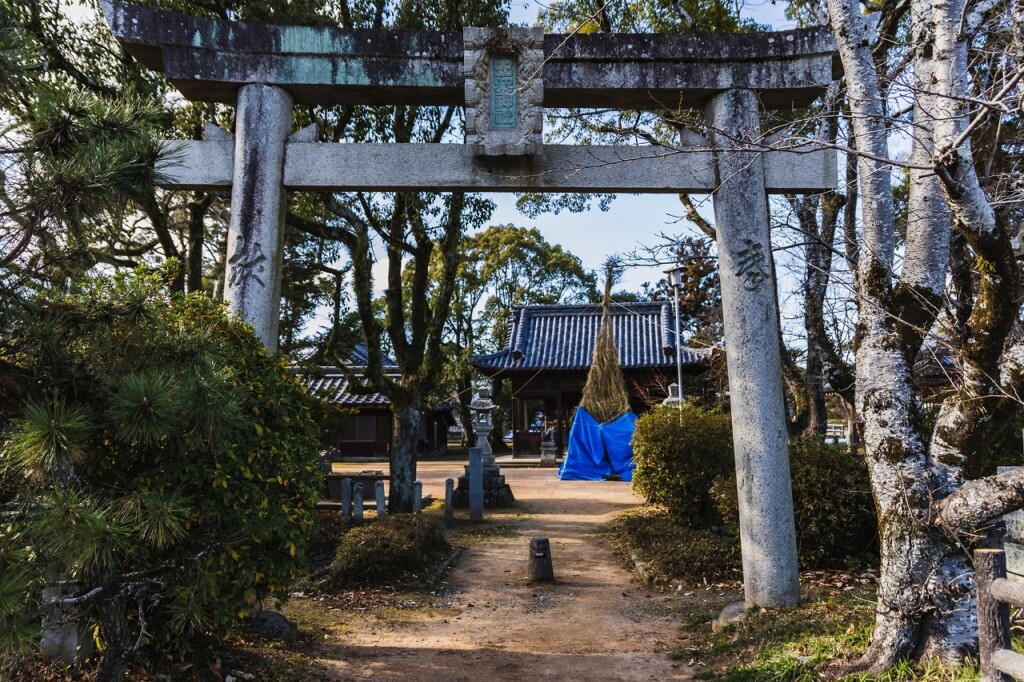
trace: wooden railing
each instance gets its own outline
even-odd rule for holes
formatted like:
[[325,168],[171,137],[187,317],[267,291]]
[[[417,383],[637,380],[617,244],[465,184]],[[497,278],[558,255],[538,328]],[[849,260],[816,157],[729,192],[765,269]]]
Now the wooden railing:
[[1010,650],[1010,606],[1024,607],[1024,581],[1006,579],[1006,558],[1004,550],[980,549],[974,552],[974,560],[976,577],[979,641],[979,653],[982,682],[1008,682],[1014,679],[1024,680],[1024,656]]

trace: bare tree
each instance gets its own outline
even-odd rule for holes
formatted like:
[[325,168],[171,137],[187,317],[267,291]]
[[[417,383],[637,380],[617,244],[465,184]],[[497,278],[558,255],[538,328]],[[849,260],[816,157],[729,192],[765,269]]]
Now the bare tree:
[[[910,68],[902,84],[888,71],[894,62],[880,57],[902,17],[887,3],[876,32],[856,0],[828,0],[828,10],[844,67],[851,124],[851,147],[856,147],[862,226],[855,245],[858,254],[855,281],[859,314],[856,353],[856,402],[863,423],[866,457],[879,516],[882,559],[875,630],[870,647],[854,668],[879,673],[903,658],[932,657],[956,664],[976,646],[972,576],[968,547],[989,521],[1024,504],[1024,472],[968,480],[967,472],[980,460],[1003,415],[1019,408],[1018,390],[1024,378],[1021,343],[1012,333],[1020,309],[1019,268],[1009,237],[1015,199],[997,202],[990,190],[998,184],[979,176],[970,138],[989,117],[1012,117],[1019,88],[1021,2],[945,0],[909,2],[911,43],[899,65]],[[926,336],[933,332],[949,344],[963,372],[962,385],[942,404],[935,427],[928,431],[914,383],[914,361]],[[889,115],[895,94],[912,98],[913,125],[902,129],[911,136],[910,187],[901,268],[889,146],[898,117]],[[982,29],[1003,36],[997,66],[1001,73],[990,92],[973,92],[968,51]],[[951,236],[963,241],[961,259],[973,262],[972,285],[947,293]]]

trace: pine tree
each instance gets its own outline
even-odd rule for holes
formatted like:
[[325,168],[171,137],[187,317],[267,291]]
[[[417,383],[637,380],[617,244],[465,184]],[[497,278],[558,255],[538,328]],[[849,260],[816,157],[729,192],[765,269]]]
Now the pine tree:
[[6,482],[0,525],[0,651],[9,654],[29,652],[39,644],[41,622],[51,627],[63,616],[82,626],[93,624],[103,650],[99,680],[119,680],[132,657],[160,654],[155,660],[194,655],[200,645],[234,625],[262,601],[285,597],[290,581],[305,569],[303,551],[319,489],[318,434],[309,399],[278,356],[270,355],[247,326],[228,318],[220,305],[201,295],[169,296],[165,289],[175,273],[139,273],[87,280],[69,293],[34,297],[4,321],[3,356],[16,380],[25,384],[23,409],[2,413],[8,424],[0,453],[0,474]]

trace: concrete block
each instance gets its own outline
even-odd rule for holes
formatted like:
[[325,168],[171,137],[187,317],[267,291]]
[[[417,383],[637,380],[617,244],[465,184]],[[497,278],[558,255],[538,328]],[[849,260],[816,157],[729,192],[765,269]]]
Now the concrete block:
[[455,481],[451,478],[445,480],[445,499],[444,518],[446,522],[450,522],[454,520],[454,514],[453,497]]

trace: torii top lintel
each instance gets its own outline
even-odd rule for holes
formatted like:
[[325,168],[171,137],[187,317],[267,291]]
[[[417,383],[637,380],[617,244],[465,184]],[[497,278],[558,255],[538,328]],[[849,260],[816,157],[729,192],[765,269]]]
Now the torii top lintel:
[[[266,83],[287,89],[297,103],[463,105],[465,96],[463,33],[290,26],[223,21],[100,0],[106,19],[123,47],[148,67],[161,72],[190,100],[235,103],[238,87],[250,83]],[[807,105],[834,81],[839,69],[833,37],[824,29],[803,29],[780,32],[719,36],[652,34],[545,35],[544,40],[544,107],[656,109],[701,106],[713,93],[735,88],[756,90],[765,108],[784,109]]]

